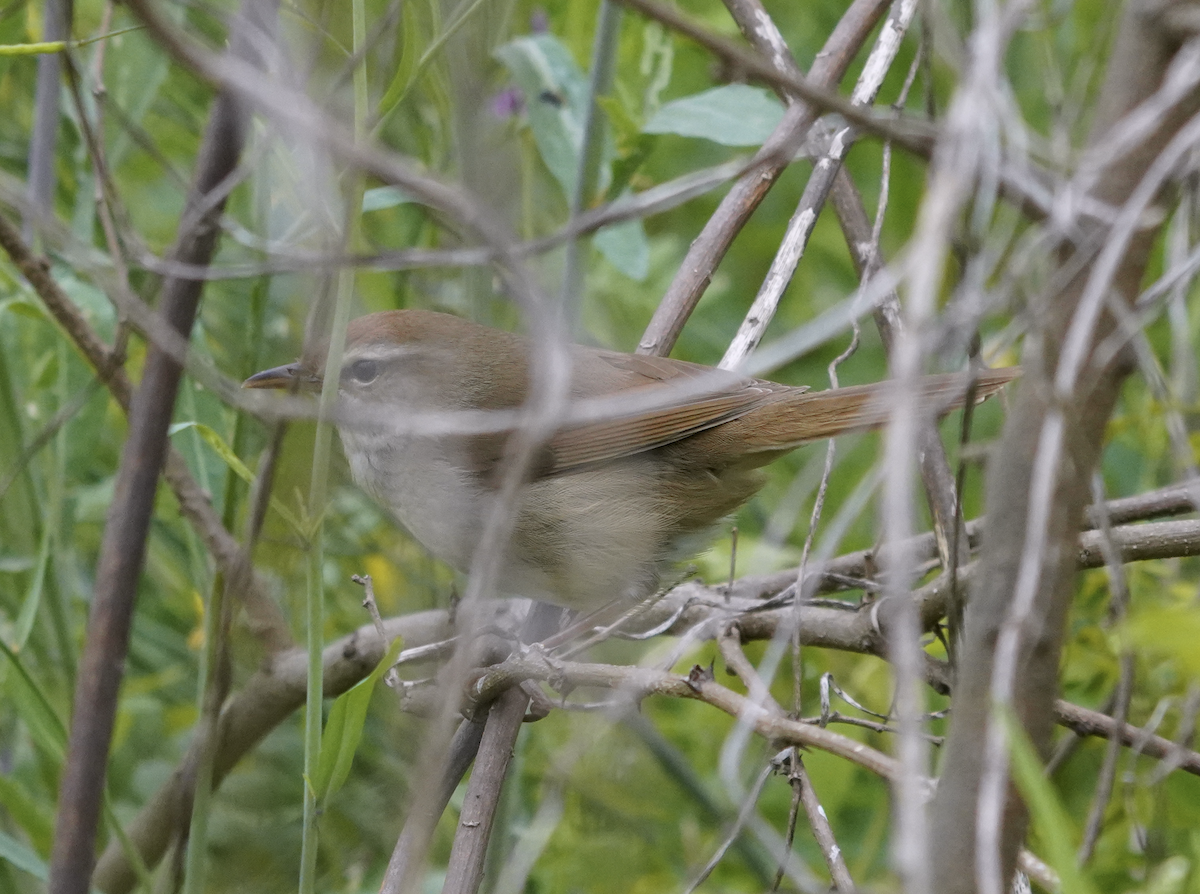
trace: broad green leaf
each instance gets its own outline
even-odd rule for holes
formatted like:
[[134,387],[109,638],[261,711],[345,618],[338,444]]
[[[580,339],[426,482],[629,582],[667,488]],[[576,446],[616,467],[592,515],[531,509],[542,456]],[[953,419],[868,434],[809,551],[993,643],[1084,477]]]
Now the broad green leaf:
[[46,312],[38,305],[19,295],[19,296],[0,302],[0,311],[6,311],[39,322],[44,322],[47,318]]
[[644,132],[652,134],[673,134],[689,137],[699,137],[724,145],[741,147],[761,145],[780,123],[784,110],[783,105],[766,90],[739,84],[731,84],[666,103],[645,125]]
[[312,782],[312,788],[319,804],[323,804],[342,787],[349,774],[361,737],[371,697],[376,683],[393,664],[403,646],[403,639],[397,638],[391,644],[381,660],[369,675],[337,699],[331,709],[323,735],[316,777]]
[[610,263],[628,277],[639,282],[645,279],[649,270],[649,246],[641,220],[634,219],[607,227],[599,231],[594,238],[595,245]]
[[[581,156],[589,93],[588,79],[575,63],[568,49],[554,36],[545,33],[518,38],[494,51],[508,69],[524,95],[529,123],[541,157],[567,196],[574,194]],[[608,228],[595,237],[595,245],[615,267],[629,277],[641,281],[647,274],[649,262],[649,247],[640,221],[633,221]],[[598,192],[603,195],[611,178],[612,139],[605,139]]]
[[529,123],[542,158],[566,195],[571,195],[575,188],[588,100],[588,81],[565,46],[551,34],[538,34],[519,38],[497,49],[494,53],[508,69],[524,95]]

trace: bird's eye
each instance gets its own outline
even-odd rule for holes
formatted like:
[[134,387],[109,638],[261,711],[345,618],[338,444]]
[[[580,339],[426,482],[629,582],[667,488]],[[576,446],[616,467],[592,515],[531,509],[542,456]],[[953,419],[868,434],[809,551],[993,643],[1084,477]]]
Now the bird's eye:
[[359,384],[368,384],[374,381],[377,377],[379,373],[378,362],[372,359],[359,359],[348,366],[347,371],[350,378],[355,382]]

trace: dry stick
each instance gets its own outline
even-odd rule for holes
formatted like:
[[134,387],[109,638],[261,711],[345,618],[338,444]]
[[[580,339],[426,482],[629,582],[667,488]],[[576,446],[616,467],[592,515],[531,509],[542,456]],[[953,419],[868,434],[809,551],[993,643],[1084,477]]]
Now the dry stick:
[[[475,894],[482,879],[493,820],[498,807],[508,766],[525,713],[530,701],[529,696],[517,686],[495,700],[490,708],[470,781],[448,864],[443,894]],[[540,642],[561,626],[565,611],[556,606],[535,601],[524,623],[521,637],[523,642]],[[380,894],[387,894],[386,887]]]
[[[269,669],[259,672],[232,698],[223,712],[215,781],[219,782],[251,748],[302,704],[304,696],[304,652],[294,649],[278,655]],[[1059,700],[1055,707],[1058,722],[1082,736],[1118,737],[1125,746],[1140,742],[1144,753],[1177,763],[1185,772],[1200,775],[1200,754],[1162,737],[1148,735],[1129,723],[1121,726],[1105,714]],[[805,644],[864,654],[880,654],[879,635],[869,613],[810,603],[804,609],[801,626]],[[167,835],[174,826],[181,790],[194,765],[194,745],[171,777],[154,795],[127,829],[150,867],[161,858]],[[326,696],[340,695],[368,674],[384,655],[373,623],[327,646],[325,653]],[[782,624],[791,624],[790,607],[769,612],[748,611],[752,605],[794,583],[794,571],[742,578],[734,584],[733,604],[750,612],[736,617],[741,637],[770,640]],[[1200,554],[1200,521],[1185,521],[1150,537],[1134,536],[1153,525],[1132,525],[1116,529],[1115,539],[1122,544],[1122,561]],[[670,594],[656,610],[670,617],[685,599],[695,598],[665,633],[679,635],[707,623],[729,624],[725,584],[712,588],[689,582]],[[426,644],[432,644],[431,658],[445,651],[438,645],[450,635],[446,611],[430,611],[384,621],[388,638],[400,635],[412,646],[404,654],[415,653]],[[1108,502],[1113,517],[1132,522],[1142,515],[1188,511],[1191,507],[1186,488],[1176,487]],[[101,858],[95,884],[109,894],[122,894],[131,888],[135,880],[117,844],[112,844]],[[1079,552],[1088,567],[1099,567],[1103,562],[1098,543]],[[858,552],[845,556],[845,570],[862,570],[865,554]],[[914,538],[932,552],[932,536]],[[832,561],[828,567],[842,568],[841,559]],[[657,613],[647,623],[659,623]]]
[[[294,648],[278,656],[265,668],[255,673],[227,703],[221,714],[214,765],[214,789],[247,753],[298,709],[305,701],[307,653],[303,648]],[[151,867],[157,864],[181,819],[182,801],[195,771],[199,744],[194,741],[168,781],[145,804],[135,819],[126,825],[127,833]],[[324,651],[326,697],[333,698],[345,692],[369,674],[382,659],[385,649],[373,625],[367,625],[328,645]],[[384,621],[389,640],[399,636],[415,646],[442,640],[450,633],[445,611],[427,611]],[[111,842],[100,859],[94,878],[95,887],[109,894],[123,894],[131,890],[136,881],[117,842]]]
[[1200,752],[1182,748],[1178,743],[1164,737],[1149,733],[1145,730],[1130,723],[1119,723],[1107,714],[1085,708],[1060,699],[1055,701],[1054,710],[1056,721],[1079,735],[1117,740],[1124,745],[1138,748],[1140,753],[1175,763],[1176,767],[1194,775],[1200,775]]
[[[1068,725],[1069,735],[1064,735],[1045,762],[1044,775],[1048,778],[1052,778],[1058,771],[1075,753],[1085,738],[1085,734],[1072,731]],[[1110,693],[1106,700],[1094,709],[1100,716],[1107,716],[1111,713],[1113,702],[1113,695]]]
[[[116,354],[97,336],[53,277],[47,259],[33,254],[7,219],[0,217],[0,245],[18,268],[48,310],[93,369],[97,380],[106,387],[122,410],[129,414],[133,387]],[[189,521],[222,572],[232,578],[235,568],[244,561],[240,545],[224,526],[207,496],[192,476],[182,455],[173,446],[169,446],[163,475],[179,503],[181,514]],[[287,624],[275,602],[270,598],[265,582],[254,572],[242,594],[253,631],[262,641],[268,653],[273,654],[290,647],[292,640]]]
[[370,575],[360,575],[356,574],[351,577],[352,582],[363,587],[364,591],[363,607],[368,611],[376,630],[382,640],[387,640],[382,618],[379,612],[373,586],[373,581]]
[[[760,342],[801,259],[821,210],[854,139],[850,126],[837,126],[814,161],[813,170],[795,211],[788,222],[785,235],[751,307],[720,363],[722,369],[737,369]],[[851,95],[851,103],[865,108],[873,104],[916,9],[916,0],[903,0],[894,4]],[[758,0],[738,0],[727,4],[739,26],[756,49],[775,58],[777,67],[782,73],[800,77],[800,70],[788,51],[782,36]],[[865,279],[872,266],[866,264],[859,274]]]
[[[799,209],[789,225],[786,256],[776,261],[737,338],[722,361],[722,366],[734,366],[758,343],[803,246],[819,205],[835,182],[840,184],[843,204],[850,204],[849,214],[856,212],[863,225],[853,233],[844,218],[843,225],[861,276],[865,281],[878,259],[872,248],[878,242],[878,226],[882,219],[882,207],[870,239],[863,237],[870,228],[865,222],[865,210],[840,166],[845,150],[839,145],[848,135],[848,129],[833,141],[836,148],[817,164]],[[935,523],[935,531],[944,568],[967,560],[966,539],[956,536],[961,524],[956,512],[957,500],[943,446],[932,422],[919,427],[918,455]],[[750,2],[738,6],[747,12],[742,28],[752,38],[759,37],[760,51],[771,52],[778,68],[795,74],[795,64],[777,48],[785,46],[781,36],[770,31],[770,19]],[[885,71],[916,7],[912,4],[897,4],[879,41],[879,67]],[[901,334],[899,303],[892,292],[890,306],[875,313],[887,349]],[[863,76],[855,90],[854,101],[863,105],[872,102],[880,80]],[[950,557],[951,530],[955,531],[956,556]],[[797,606],[803,594],[798,589]]]
[[[718,647],[728,671],[739,677],[747,687],[749,700],[781,717],[785,715],[756,670],[743,651],[740,631],[735,621],[725,626],[717,638]],[[722,843],[703,869],[688,887],[688,892],[692,891],[704,881],[724,856],[750,818],[763,787],[772,771],[772,767],[765,767],[755,784],[745,796],[743,806]],[[795,825],[793,815],[789,820],[785,838],[786,849],[778,855],[774,887],[777,888],[786,872],[788,859],[791,852]],[[778,757],[772,760],[773,765]]]
[[[1013,711],[1038,748],[1048,740],[1067,609],[1075,592],[1076,564],[1070,554],[1109,417],[1126,371],[1125,364],[1083,368],[1093,349],[1117,324],[1111,315],[1095,316],[1106,296],[1132,302],[1143,277],[1158,227],[1139,228],[1133,237],[1134,216],[1140,222],[1147,190],[1159,186],[1163,154],[1180,152],[1200,95],[1194,89],[1119,159],[1108,160],[1090,192],[1108,204],[1131,207],[1102,236],[1105,246],[1092,264],[1033,314],[1032,342],[1041,348],[1038,367],[1019,387],[1002,442],[988,468],[988,504],[993,522],[963,645],[971,660],[962,662],[956,713],[952,716],[935,818],[935,889],[950,894],[975,891],[977,879],[993,892],[1007,884],[1027,820],[1024,808],[1010,796],[1005,735],[996,709]],[[1148,3],[1131,3],[1125,9],[1094,119],[1091,145],[1104,145],[1130,132],[1126,114],[1154,94],[1172,60],[1190,55],[1189,44],[1181,50],[1163,35]]]
[[[958,538],[958,556],[952,559],[951,546],[957,516],[956,509],[957,501],[954,481],[943,443],[935,425],[928,423],[919,428],[917,449],[920,471],[934,522],[934,541],[944,567],[950,567],[952,562],[964,563],[969,552],[966,536]],[[861,276],[877,261],[871,249],[872,230],[861,196],[843,168],[835,179],[831,199],[856,268]],[[899,297],[892,289],[879,303],[875,312],[875,321],[886,351],[890,356],[903,328]]]
[[756,733],[768,740],[820,749],[842,757],[876,774],[891,779],[899,770],[899,763],[893,758],[871,747],[835,732],[788,718],[761,706],[723,686],[714,682],[705,670],[696,666],[688,677],[650,668],[571,662],[550,661],[538,656],[512,658],[486,671],[472,687],[472,692],[479,698],[490,697],[528,678],[558,685],[591,686],[616,690],[638,700],[651,695],[661,695],[699,700],[710,704],[751,727]]
[[740,678],[747,688],[750,702],[785,717],[785,713],[771,694],[769,689],[743,651],[741,633],[736,620],[725,626],[723,630],[717,637],[717,645],[728,670]]
[[[58,53],[45,53],[40,55],[37,61],[33,131],[28,149],[29,196],[35,218],[52,213],[55,184],[56,145],[61,114],[59,104],[61,81],[62,56]],[[71,38],[73,7],[71,0],[47,0],[44,8],[43,41],[63,41]],[[31,239],[35,228],[27,221],[26,237]]]
[[[832,148],[817,161],[775,260],[744,321],[721,361],[722,368],[736,369],[760,341],[797,266],[815,222],[848,147],[849,127],[840,129],[832,138]],[[757,0],[728,0],[726,5],[745,37],[785,77],[802,78],[801,72],[769,14]],[[911,2],[895,4],[850,99],[858,106],[870,105],[894,56],[915,6]],[[796,622],[791,632],[794,685],[794,710],[798,715],[801,671],[799,613],[805,599],[803,577],[833,464],[835,444],[830,440],[821,482],[814,505],[797,574],[795,606]],[[858,342],[857,324],[850,346],[829,367],[831,387],[837,387],[836,367],[854,351]],[[789,849],[794,836],[796,812],[794,801],[785,835]],[[774,883],[777,888],[785,869],[781,863]],[[801,766],[798,752],[792,754],[793,766]],[[832,839],[832,831],[825,820],[825,834]],[[791,781],[799,797],[796,778]],[[848,879],[843,863],[840,874]],[[801,105],[792,98],[788,106]]]
[[424,853],[427,845],[420,837],[437,825],[459,783],[479,751],[485,726],[483,721],[463,720],[449,743],[439,787],[435,792],[416,806],[407,819],[395,846],[381,885],[381,894],[398,891],[403,881],[415,869],[412,859],[415,855]]
[[[1151,558],[1150,551],[1162,552],[1177,548],[1190,555],[1189,527],[1148,529],[1149,538],[1138,537],[1136,529],[1126,527],[1129,523],[1163,516],[1183,514],[1196,511],[1190,485],[1170,485],[1140,495],[1110,500],[1104,505],[1113,523],[1123,525],[1121,533],[1127,549],[1141,553],[1130,558]],[[841,578],[857,580],[875,576],[877,568],[886,563],[889,545],[883,547],[854,551],[834,558],[810,570],[806,578],[817,578],[814,594],[859,588],[857,584],[843,586],[836,581]],[[1089,507],[1084,516],[1084,530],[1080,542],[1083,567],[1098,567],[1097,559],[1102,562],[1098,542],[1086,530],[1096,525],[1097,508]],[[794,571],[785,571],[765,576],[753,576],[741,579],[743,590],[749,581],[758,587],[757,597],[775,595],[795,579]],[[936,558],[936,541],[932,532],[917,536],[898,546],[909,551],[919,562]],[[986,515],[966,523],[967,546],[977,545],[986,527]]]
[[[801,800],[801,792],[795,774],[789,772],[789,780],[792,790],[792,796],[785,828],[785,842],[786,852],[790,854],[794,845],[795,832],[798,822],[799,811],[802,805]],[[770,890],[770,894],[775,894],[782,883],[785,873],[784,863],[780,860]],[[793,747],[790,752],[788,765],[799,764],[800,758],[799,749]]]
[[1179,768],[1180,762],[1189,752],[1195,737],[1197,716],[1200,712],[1200,683],[1193,681],[1189,686],[1180,711],[1178,728],[1173,741],[1176,750],[1171,754],[1166,756],[1152,774],[1150,785],[1157,785],[1175,769]]
[[[232,698],[223,713],[217,763],[217,782],[268,733],[287,718],[304,701],[305,653],[295,649],[279,656],[270,669],[258,673]],[[1119,725],[1108,715],[1060,700],[1054,706],[1058,722],[1081,736],[1118,737],[1124,745],[1138,745],[1143,753],[1166,760],[1186,772],[1200,776],[1200,754],[1166,738],[1148,734],[1131,724]],[[811,604],[805,610],[802,627],[808,644],[867,654],[879,654],[880,647],[867,614]],[[194,745],[168,782],[154,795],[127,829],[151,867],[158,862],[173,823],[183,781],[191,774]],[[340,695],[368,674],[382,657],[383,649],[373,623],[327,646],[325,653],[326,696]],[[430,611],[384,621],[388,638],[399,635],[414,646],[405,653],[443,641],[449,634],[447,612]],[[670,633],[677,634],[714,619],[728,625],[728,616],[723,608],[725,585],[712,589],[690,584],[680,589],[704,595],[711,607],[690,607]],[[114,842],[104,854],[97,870],[96,885],[109,894],[125,894],[135,881],[124,856]],[[794,574],[740,579],[733,594],[740,604],[790,585]],[[778,613],[749,613],[736,618],[741,636],[769,640],[785,620]],[[1200,554],[1200,522],[1192,522],[1191,554]],[[1148,500],[1150,507],[1160,507],[1163,499]]]
[[[366,253],[300,251],[293,246],[268,243],[261,248],[270,252],[275,260],[203,268],[163,259],[143,248],[134,255],[136,262],[147,270],[161,275],[190,276],[207,280],[232,279],[351,266],[380,271],[390,271],[432,267],[480,266],[495,263],[500,257],[495,250],[486,246],[429,249],[412,248]],[[572,239],[592,234],[603,227],[633,219],[640,219],[666,212],[708,192],[745,173],[751,162],[743,157],[685,174],[634,194],[626,195],[584,211],[550,235],[514,244],[511,249],[515,257],[531,257],[552,251]]]
[[[814,837],[821,849],[837,889],[844,893],[856,890],[827,816],[821,806],[801,760],[798,749],[790,750],[788,778],[794,790],[793,808],[790,812],[785,840],[788,852],[781,855],[772,890],[778,889],[785,873],[787,857],[791,852],[795,828],[795,808],[799,803],[804,806]],[[735,621],[727,626],[718,639],[718,646],[728,669],[737,675],[746,685],[752,702],[784,716],[784,712],[771,695],[768,688],[744,653],[740,631]],[[752,806],[757,799],[757,792],[747,796],[748,805]]]
[[[670,617],[674,622],[662,632],[679,636],[701,625],[727,622],[730,612],[735,613],[743,637],[769,640],[783,625],[792,623],[789,618],[793,610],[789,602],[765,609],[760,606],[763,597],[777,595],[794,585],[794,574],[787,572],[737,581],[731,608],[724,608],[724,585],[714,590],[692,582],[682,584],[645,615],[645,623],[652,627]],[[803,608],[801,629],[804,644],[877,654],[891,620],[891,600],[885,599],[859,606],[837,603],[841,608],[813,603]],[[1200,519],[1121,526],[1113,529],[1113,540],[1120,550],[1123,562],[1200,555]],[[943,616],[948,588],[945,574],[912,593],[927,630]],[[1077,554],[1079,568],[1099,568],[1103,563],[1097,532],[1085,532],[1080,538]],[[977,562],[964,567],[959,580],[967,580],[977,573]],[[715,631],[701,631],[704,635],[713,636]]]
[[[970,558],[966,537],[962,536],[957,493],[942,441],[933,420],[919,420],[909,432],[934,524],[934,533],[942,566],[953,571]],[[911,855],[912,866],[900,865],[902,876],[908,876],[906,887],[923,887],[927,880],[927,830],[923,821],[924,807],[909,783],[910,774],[920,770],[927,754],[918,724],[919,710],[912,690],[914,682],[898,671],[897,690],[899,703],[913,702],[906,711],[902,709],[900,749],[909,770],[896,791],[897,816],[902,832],[912,840],[899,842],[897,854]],[[869,226],[862,200],[845,170],[839,167],[833,178],[834,204],[855,264],[864,280],[880,263],[878,240],[884,211],[881,206],[873,227]],[[888,357],[895,363],[897,344],[904,338],[903,315],[896,292],[892,289],[876,307],[874,316]],[[914,636],[919,628],[912,620],[900,626],[900,637],[892,647],[902,650],[893,656],[898,668],[915,674],[917,646],[905,638]],[[915,557],[902,551],[897,554],[904,557],[896,570],[915,571]],[[885,178],[889,157],[885,146]],[[915,68],[904,86],[906,92]],[[912,723],[903,722],[907,714]]]
[[[1200,521],[1187,520],[1122,526],[1112,529],[1112,540],[1119,552],[1122,563],[1200,555]],[[1104,567],[1104,536],[1098,531],[1086,531],[1079,535],[1076,569],[1090,569]],[[930,624],[937,612],[944,612],[945,602],[949,595],[946,576],[944,575],[917,591],[922,618]],[[962,569],[961,580],[978,573],[978,563],[974,562]]]
[[[745,77],[757,79],[815,106],[837,114],[866,131],[894,141],[921,156],[928,156],[936,133],[927,124],[918,120],[879,116],[856,106],[839,95],[834,87],[823,83],[818,76],[797,77],[779,71],[773,62],[759,54],[748,50],[736,42],[705,28],[676,9],[655,0],[615,0],[620,3],[680,34],[704,48]],[[846,14],[856,16],[860,13],[852,7]],[[867,12],[878,20],[881,11]],[[777,50],[773,47],[767,55],[774,56]],[[818,59],[825,51],[818,52]]]
[[[725,253],[752,213],[791,161],[819,113],[819,107],[810,102],[798,102],[787,109],[782,121],[756,156],[756,165],[735,184],[692,244],[674,280],[664,296],[639,344],[639,354],[667,355]],[[856,0],[843,16],[818,55],[806,82],[828,88],[838,83],[853,58],[883,13],[887,4],[876,0]],[[675,13],[639,1],[628,4],[674,28],[682,27]],[[773,73],[775,69],[768,63],[759,63]]]
[[[693,894],[700,885],[704,883],[737,840],[748,823],[763,789],[774,771],[769,764],[761,770],[754,784],[746,794],[742,808],[711,857],[684,890],[684,894]],[[787,853],[780,857],[786,862]]]
[[[90,886],[98,819],[117,700],[158,479],[166,454],[168,425],[183,367],[155,345],[147,357],[144,375],[130,406],[130,427],[101,546],[87,636],[75,697],[68,751],[56,820],[48,887],[51,894],[86,894]],[[243,145],[247,122],[246,110],[227,92],[217,97],[199,158],[195,186],[183,215],[175,254],[194,263],[203,263],[213,254],[219,230],[213,225],[221,203],[203,207],[235,164]],[[185,339],[195,319],[203,283],[173,278],[165,283],[160,308],[161,317]],[[243,53],[248,50],[243,39],[234,39]]]
[[[1112,792],[1120,753],[1120,742],[1115,738],[1109,738],[1077,856],[1078,865],[1083,866],[1090,860],[1101,831],[1104,817]],[[1111,539],[1111,525],[1101,511],[1100,520],[1101,551],[1103,555],[1111,593],[1109,624],[1118,624],[1124,619],[1129,600],[1128,582],[1116,548]],[[1133,690],[1135,664],[1133,654],[1127,647],[1120,656],[1118,681],[1114,698],[1114,723],[1124,724],[1128,716]],[[1093,478],[1093,503],[1102,506],[1104,494],[1103,483],[1098,472]]]
[[845,862],[844,853],[837,842],[827,815],[817,795],[810,776],[798,751],[792,750],[792,766],[788,777],[794,781],[797,796],[804,808],[816,841],[823,854],[835,888],[841,894],[852,894],[856,889]]
[[[789,853],[793,844],[799,805],[803,806],[815,839],[821,848],[838,890],[853,891],[854,886],[836,843],[831,826],[823,810],[813,808],[820,806],[810,782],[798,748],[793,748],[790,757],[789,782],[794,790],[786,830],[786,839]],[[797,571],[794,621],[790,632],[793,681],[792,715],[800,716],[803,670],[800,631],[800,610],[808,598],[804,585],[806,569],[832,474],[836,448],[836,439],[829,439],[821,479],[813,505]],[[831,389],[838,387],[837,366],[857,351],[861,329],[855,320],[851,342],[844,351],[829,364],[828,371]],[[781,861],[772,888],[777,891],[783,879],[785,864]]]
[[[789,163],[817,117],[817,108],[798,100],[790,105],[783,120],[755,158],[762,163],[753,167],[733,187],[695,241],[638,345],[640,353],[663,355],[669,353],[684,324],[737,233]],[[810,81],[824,86],[838,83],[853,57],[883,12],[884,5],[873,0],[859,0],[845,13],[817,57],[810,74]],[[730,12],[753,43],[763,35],[773,35],[765,49],[771,65],[789,74],[799,74],[793,62],[789,70],[784,60],[791,60],[786,45],[761,6],[730,3]],[[764,23],[760,32],[750,22],[757,16]],[[749,668],[748,684],[759,677]],[[648,11],[644,4],[636,4],[644,12]],[[745,809],[752,809],[752,798]]]
[[529,699],[520,688],[515,686],[500,693],[491,706],[461,813],[448,865],[443,894],[469,894],[478,890],[483,874],[487,849],[498,803],[515,743]]

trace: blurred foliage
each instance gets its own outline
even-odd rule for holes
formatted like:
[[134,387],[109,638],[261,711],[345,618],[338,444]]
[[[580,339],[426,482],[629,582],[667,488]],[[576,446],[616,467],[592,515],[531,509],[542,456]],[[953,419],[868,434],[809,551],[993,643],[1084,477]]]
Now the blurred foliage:
[[[122,415],[7,259],[0,264],[0,640],[0,891],[37,891],[36,870],[48,857],[63,745],[101,535],[126,428]],[[622,713],[557,712],[522,733],[497,845],[507,848],[555,803],[561,811],[526,891],[651,892],[682,889],[714,851],[770,749],[757,740],[725,763],[732,720],[698,703],[651,699]],[[574,1],[366,2],[375,29],[366,58],[378,141],[484,199],[525,239],[554,233],[566,219],[565,181],[534,123],[564,100],[550,85],[533,92],[501,62],[515,40],[552,46],[574,79],[588,71],[597,4]],[[161,256],[172,242],[213,93],[139,31],[130,30],[75,51],[84,109],[64,89],[54,211],[65,233],[44,235],[56,278],[101,337],[111,342],[119,319],[103,290],[113,270],[94,202],[96,179],[79,116],[100,124],[133,290],[152,302],[158,281],[142,252]],[[109,768],[112,815],[126,823],[170,774],[193,736],[205,607],[214,586],[214,565],[165,488],[159,494]],[[1115,686],[1122,649],[1139,655],[1132,722],[1155,719],[1166,736],[1197,683],[1196,561],[1176,560],[1126,568],[1132,608],[1126,624],[1111,624],[1109,584],[1100,570],[1082,576],[1062,668],[1065,698],[1101,707]],[[680,102],[729,85],[732,74],[692,44],[626,13],[621,29],[615,89],[602,101],[612,133],[603,192],[642,189],[736,156],[728,119]],[[334,251],[344,212],[339,167],[298,137],[260,119],[228,207],[217,267],[252,267],[270,257]],[[233,771],[214,800],[209,891],[292,891],[299,853],[302,748],[299,717],[276,730]],[[399,829],[423,722],[402,712],[382,686],[372,697],[351,773],[321,814],[321,891],[374,891]],[[1155,762],[1127,752],[1088,879],[1096,890],[1200,891],[1200,780],[1178,772],[1158,779]],[[1117,13],[1104,0],[1039,3],[1033,26],[1017,33],[1007,60],[1014,100],[1061,164],[1081,140]],[[340,458],[326,532],[327,639],[367,624],[351,574],[371,573],[384,616],[444,605],[457,582],[354,487]],[[688,247],[721,198],[719,190],[649,219],[626,241],[588,254],[580,339],[631,351]],[[311,302],[330,288],[329,274],[298,272],[213,279],[193,342],[194,359],[232,382],[297,354]],[[809,172],[802,161],[787,172],[739,236],[684,333],[675,356],[716,363],[754,296]],[[267,433],[189,376],[178,397],[174,443],[233,531],[243,530],[247,494],[200,425],[254,470]],[[773,465],[765,492],[738,515],[737,573],[783,569],[796,562],[825,453],[816,446]],[[856,881],[890,890],[887,785],[828,753],[804,756]],[[491,271],[429,268],[358,273],[359,311],[418,306],[458,312],[492,324],[520,325],[515,311],[494,295]],[[297,79],[320,104],[349,115],[350,20],[340,5],[307,0],[282,7],[281,35]],[[1113,421],[1103,474],[1111,496],[1138,493],[1179,477],[1156,398],[1133,381]],[[767,339],[793,329],[853,293],[857,283],[839,228],[824,214]],[[34,57],[0,54],[0,185],[7,204],[24,178],[33,115]],[[376,192],[362,218],[368,251],[455,246],[458,240],[404,195]],[[880,659],[804,649],[802,712],[816,714],[819,678],[827,671],[862,704],[886,712],[891,699],[891,673]],[[299,637],[305,548],[279,512],[270,512],[256,559]],[[922,195],[924,166],[895,154],[881,245],[889,257],[908,242]],[[842,13],[841,4],[776,3],[770,10],[805,69]],[[1085,815],[1105,743],[1090,739],[1056,770],[1046,791],[1074,818]],[[760,843],[743,838],[700,890],[765,890],[771,864]],[[840,443],[825,516],[830,520],[879,456],[875,435]],[[276,500],[292,512],[307,482],[313,430],[302,423],[290,428],[277,473]],[[957,80],[963,32],[942,34],[932,85],[919,82],[908,106],[944,108]],[[77,0],[73,35],[81,39],[136,26],[124,6]],[[0,8],[0,44],[40,40],[41,6],[19,0]],[[169,6],[173,18],[219,47],[231,4]],[[867,324],[858,353],[839,371],[843,384],[875,380],[887,369],[878,338]],[[822,385],[841,340],[776,370],[779,381]],[[847,162],[873,210],[883,163],[879,144],[865,140]],[[241,627],[234,631],[235,685],[257,669],[264,655]],[[1148,350],[1169,370],[1179,331],[1165,319],[1148,327]],[[775,777],[760,797],[762,816],[783,829],[791,791]],[[679,5],[716,32],[737,34],[720,4],[690,0]],[[729,573],[727,537],[696,561],[703,575],[719,582]],[[878,534],[873,510],[854,520],[841,549],[869,546]],[[892,103],[916,51],[910,38],[880,95]],[[632,661],[675,644],[607,645],[602,659]],[[561,251],[530,261],[549,292],[562,280]],[[999,400],[977,413],[974,439],[993,438],[1003,416]],[[795,847],[814,874],[825,877],[823,860],[801,824]],[[432,857],[444,861],[455,828],[453,809],[440,825]],[[969,516],[981,513],[980,473],[972,471],[963,500]],[[1009,319],[984,321],[984,346],[997,345]],[[845,726],[842,731],[887,750],[889,736]],[[715,660],[707,645],[680,658],[679,669]],[[776,675],[776,697],[791,705],[787,660]],[[136,379],[146,346],[132,338],[127,368]],[[950,21],[968,26],[968,5],[949,3]],[[1183,345],[1196,345],[1194,294]],[[684,115],[686,127],[662,125],[665,109]],[[1014,305],[1040,284],[1017,284]],[[964,359],[954,350],[940,360],[950,369]],[[92,95],[100,65],[105,95]]]

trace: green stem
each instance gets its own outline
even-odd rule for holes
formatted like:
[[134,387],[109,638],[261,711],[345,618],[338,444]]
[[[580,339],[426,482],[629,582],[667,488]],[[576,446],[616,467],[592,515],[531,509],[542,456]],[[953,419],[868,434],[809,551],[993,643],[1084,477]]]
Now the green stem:
[[[315,890],[317,846],[317,803],[312,785],[320,761],[323,690],[323,520],[327,499],[328,470],[333,430],[330,419],[338,391],[342,357],[355,283],[354,269],[344,268],[339,272],[332,327],[319,404],[309,499],[309,512],[315,526],[308,557],[306,607],[307,637],[307,692],[305,716],[304,802],[301,865],[298,894],[312,894]],[[364,185],[362,176],[354,172],[347,183],[347,218],[345,246],[352,251],[359,243],[361,210]],[[354,127],[356,139],[361,140],[365,134],[369,98],[365,57],[354,72]],[[357,55],[366,44],[366,16],[363,0],[352,0],[353,51]]]
[[[571,216],[579,216],[590,203],[600,181],[605,132],[603,115],[596,100],[610,91],[614,79],[622,10],[610,0],[602,0],[593,48],[587,112],[575,190],[571,200]],[[574,236],[566,245],[564,282],[561,305],[569,331],[574,331],[578,323],[578,309],[582,300],[585,265],[584,250],[591,241]]]

